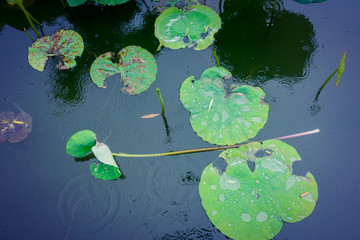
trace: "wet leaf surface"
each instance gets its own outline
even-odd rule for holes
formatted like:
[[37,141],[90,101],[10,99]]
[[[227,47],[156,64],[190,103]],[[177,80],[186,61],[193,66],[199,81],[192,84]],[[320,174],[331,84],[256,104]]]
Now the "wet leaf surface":
[[122,175],[118,167],[116,167],[102,163],[98,164],[93,163],[90,168],[92,174],[97,178],[103,180],[115,180],[119,178]]
[[16,143],[21,141],[25,139],[31,131],[32,129],[32,119],[30,115],[24,112],[19,113],[15,117],[15,113],[11,112],[1,112],[0,115],[0,142],[4,142],[8,140],[8,141],[12,143]]
[[153,55],[145,49],[137,46],[129,46],[122,49],[118,54],[119,62],[115,63],[111,60],[114,60],[115,54],[111,52],[104,53],[95,60],[92,65],[90,71],[90,75],[93,82],[100,87],[105,88],[105,82],[106,78],[120,72],[121,80],[124,84],[123,92],[124,91],[131,95],[138,94],[148,89],[153,82],[155,81],[157,73],[157,66]]
[[221,67],[212,67],[203,72],[200,80],[195,80],[194,76],[187,78],[183,83],[180,90],[180,99],[186,109],[191,112],[190,119],[191,125],[195,132],[204,140],[217,145],[230,145],[243,142],[255,136],[258,132],[265,124],[267,120],[269,108],[268,104],[264,101],[265,95],[264,91],[260,88],[247,85],[233,86],[228,94],[224,87],[224,80],[228,79],[232,76],[229,71]]
[[[236,149],[227,150],[221,153],[219,157],[224,159],[227,164],[226,171],[220,171],[210,164],[203,171],[199,185],[199,190],[203,206],[212,223],[222,232],[229,237],[235,239],[252,239],[256,240],[273,238],[281,229],[284,222],[294,223],[303,219],[311,214],[315,206],[318,196],[317,184],[312,174],[308,172],[305,177],[292,175],[292,163],[301,158],[293,147],[279,140],[269,140],[262,143],[255,142],[244,145]],[[255,162],[254,172],[249,168],[248,161]]]
[[74,67],[76,64],[75,58],[82,55],[84,49],[84,45],[82,37],[76,32],[72,30],[60,30],[51,36],[42,37],[36,40],[29,49],[28,60],[30,65],[36,70],[43,71],[46,63],[49,57],[55,56],[61,58],[57,66],[60,69],[68,69]]
[[95,138],[95,133],[90,130],[82,130],[72,135],[69,139],[66,145],[66,153],[74,157],[83,157],[87,155],[91,150],[93,146],[95,146],[96,143]]
[[188,47],[193,47],[197,50],[202,50],[207,48],[214,40],[214,34],[221,28],[221,20],[217,13],[209,7],[200,5],[192,5],[189,10],[184,10],[173,7],[167,9],[157,17],[155,24],[155,35],[164,46],[173,49],[178,49]]

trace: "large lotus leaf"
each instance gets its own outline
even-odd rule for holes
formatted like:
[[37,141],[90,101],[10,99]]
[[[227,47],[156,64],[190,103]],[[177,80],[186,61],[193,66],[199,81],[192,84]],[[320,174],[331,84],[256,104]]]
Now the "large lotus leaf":
[[32,129],[32,119],[30,115],[24,112],[22,112],[16,115],[12,112],[1,112],[0,115],[0,142],[3,142],[7,140],[12,143],[16,143],[21,141],[25,139]]
[[[238,148],[224,151],[219,155],[228,163],[225,171],[221,172],[211,164],[204,169],[199,186],[199,190],[203,206],[209,218],[216,227],[227,236],[234,239],[242,239],[263,240],[273,238],[281,229],[284,222],[297,222],[310,215],[314,209],[318,196],[318,190],[316,182],[312,174],[308,172],[305,177],[292,175],[292,162],[301,159],[294,148],[278,140],[270,140],[262,143],[257,142],[249,143]],[[247,161],[255,161],[255,171],[250,170]]]
[[169,8],[160,14],[156,20],[155,25],[155,35],[164,46],[169,48],[176,49],[188,47],[193,47],[197,50],[201,50],[207,48],[214,40],[214,34],[218,31],[221,26],[221,20],[217,13],[209,7],[200,5],[192,5],[189,10],[182,10],[175,7]]
[[92,147],[92,150],[96,158],[101,162],[105,164],[110,165],[115,167],[119,167],[118,166],[115,161],[113,155],[112,157],[112,153],[107,145],[99,141],[96,141],[96,145]]
[[28,60],[31,66],[36,70],[43,71],[49,56],[57,56],[62,60],[56,65],[60,69],[68,69],[74,67],[76,64],[75,58],[82,55],[84,48],[84,44],[81,36],[76,32],[72,30],[60,30],[51,36],[47,36],[37,39],[32,45],[29,49]]
[[72,135],[69,139],[66,145],[66,153],[74,157],[83,157],[87,155],[91,150],[93,146],[95,146],[96,143],[95,138],[95,133],[90,130],[82,130]]
[[261,88],[244,85],[234,87],[229,94],[225,91],[223,80],[231,77],[231,73],[223,67],[213,67],[204,71],[200,80],[195,80],[194,76],[187,78],[183,83],[180,90],[180,99],[186,109],[191,112],[190,121],[191,125],[195,132],[204,140],[214,144],[223,145],[229,145],[242,142],[254,137],[267,121],[269,108],[268,104],[264,101],[265,93]]
[[295,1],[302,4],[306,4],[317,3],[319,3],[327,0],[293,0]]
[[105,80],[106,78],[115,74],[120,73],[124,86],[123,90],[132,95],[141,93],[149,88],[151,84],[155,81],[157,73],[157,66],[153,55],[145,49],[138,46],[127,46],[118,53],[119,63],[111,62],[114,57],[114,53],[110,52],[103,54],[97,58],[93,63],[90,70],[90,75],[93,82],[100,87],[105,88]]
[[121,175],[121,173],[118,167],[116,167],[102,163],[98,164],[93,163],[90,168],[92,174],[97,178],[103,180],[114,180],[118,179]]

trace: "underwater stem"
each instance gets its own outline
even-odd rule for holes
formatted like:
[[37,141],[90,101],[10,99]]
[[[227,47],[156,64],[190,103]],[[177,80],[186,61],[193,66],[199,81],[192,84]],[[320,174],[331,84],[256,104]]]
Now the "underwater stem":
[[[137,154],[117,153],[112,153],[113,156],[124,157],[134,157],[132,158],[141,157],[150,157],[169,156],[193,153],[203,152],[214,151],[223,150],[233,148],[237,148],[243,145],[250,143],[251,142],[247,142],[239,144],[236,145],[222,146],[206,148],[200,148],[196,149],[184,150],[169,152],[162,153],[146,154]],[[320,131],[319,129],[315,129],[315,130],[300,133],[279,137],[274,139],[278,140],[297,137],[318,133]]]
[[156,91],[160,102],[162,111],[161,114],[164,118],[165,115],[165,111],[164,104],[160,91],[160,89],[158,88],[156,88]]

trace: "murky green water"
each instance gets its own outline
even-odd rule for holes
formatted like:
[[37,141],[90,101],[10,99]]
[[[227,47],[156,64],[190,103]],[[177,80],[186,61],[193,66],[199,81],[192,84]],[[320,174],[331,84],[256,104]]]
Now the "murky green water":
[[[148,90],[137,96],[130,96],[120,92],[121,84],[116,75],[107,80],[107,89],[101,89],[92,83],[88,72],[94,57],[108,51],[117,52],[127,45],[138,45],[154,52],[159,44],[153,33],[157,12],[150,1],[133,1],[117,7],[99,7],[92,4],[64,11],[59,1],[39,0],[27,9],[42,23],[45,35],[50,35],[62,28],[75,30],[83,36],[86,49],[75,68],[63,72],[55,68],[56,62],[50,62],[43,73],[35,70],[27,63],[28,47],[33,43],[22,29],[27,26],[31,35],[35,37],[22,12],[0,8],[0,111],[17,111],[16,104],[33,117],[33,130],[24,141],[14,144],[6,142],[0,144],[2,171],[0,178],[0,239],[227,239],[210,222],[201,204],[197,186],[203,169],[218,157],[218,152],[159,158],[117,159],[126,178],[118,181],[99,181],[91,175],[89,168],[94,159],[89,162],[77,162],[65,152],[66,140],[77,131],[90,128],[114,151],[133,153],[152,153],[212,146],[198,137],[189,124],[189,114],[179,100],[179,88],[184,79],[193,75],[198,78],[205,69],[216,64],[210,48],[202,51],[163,49],[155,55],[159,70],[156,81]],[[320,134],[285,141],[297,149],[303,160],[295,165],[295,174],[305,174],[308,170],[315,175],[319,188],[319,198],[314,212],[302,222],[285,224],[275,239],[327,239],[356,239],[360,234],[358,223],[360,188],[357,179],[360,166],[358,136],[359,75],[360,47],[360,19],[356,10],[360,7],[359,1],[351,0],[336,1],[331,0],[318,4],[302,5],[290,0],[279,1],[280,12],[276,15],[271,30],[267,26],[270,15],[271,1],[251,0],[223,0],[220,4],[216,1],[207,1],[220,15],[224,26],[215,36],[216,40],[213,45],[217,50],[221,64],[232,72],[236,81],[263,87],[270,105],[269,120],[255,139],[260,140],[320,128]],[[323,91],[318,100],[314,101],[317,90],[337,66],[345,49],[347,53],[345,71],[338,88],[333,78]],[[155,88],[160,88],[165,102],[168,128],[162,118],[140,119],[142,115],[161,112]]]

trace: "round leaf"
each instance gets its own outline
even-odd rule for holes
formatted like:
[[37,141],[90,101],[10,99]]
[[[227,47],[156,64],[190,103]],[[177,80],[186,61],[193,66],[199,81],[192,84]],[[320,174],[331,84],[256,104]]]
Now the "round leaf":
[[29,49],[28,60],[31,66],[36,70],[43,71],[49,56],[57,56],[62,60],[56,65],[60,69],[68,69],[73,67],[76,65],[75,58],[82,55],[84,48],[84,44],[81,36],[76,32],[72,30],[60,30],[51,36],[47,36],[37,39],[32,45]]
[[98,164],[93,163],[90,168],[92,174],[97,178],[103,180],[115,180],[119,178],[122,175],[118,167],[116,167],[102,163]]
[[176,49],[188,47],[193,47],[197,50],[202,50],[208,47],[214,41],[214,34],[221,28],[221,20],[217,13],[209,7],[200,5],[192,5],[189,10],[182,10],[175,7],[169,8],[159,15],[155,23],[155,35],[164,46],[169,48]]
[[66,153],[74,157],[83,157],[87,155],[91,150],[92,147],[96,145],[95,137],[95,133],[89,130],[83,130],[78,132],[71,136],[66,145]]
[[194,76],[187,78],[183,83],[180,90],[180,99],[186,109],[191,112],[190,119],[191,125],[195,132],[204,140],[217,145],[230,145],[242,142],[254,137],[267,121],[269,108],[268,104],[264,101],[265,95],[264,91],[260,88],[246,85],[237,86],[233,86],[229,94],[225,91],[223,80],[231,77],[231,73],[224,68],[220,67],[213,67],[204,71],[200,80],[195,80]]
[[32,129],[32,119],[30,115],[24,112],[22,112],[16,115],[12,112],[1,112],[0,115],[0,142],[3,142],[7,140],[12,143],[16,143],[21,141],[25,139],[31,131]]
[[[245,239],[262,240],[273,238],[281,229],[283,222],[297,222],[310,215],[314,209],[318,196],[318,190],[316,182],[312,174],[307,172],[306,177],[292,175],[292,162],[301,159],[294,148],[278,140],[271,140],[261,143],[255,142],[244,145],[236,149],[226,150],[218,156],[226,161],[227,167],[225,171],[221,172],[210,164],[203,171],[199,185],[199,190],[203,206],[212,223],[222,232],[229,237],[235,239]],[[255,171],[250,170],[247,161],[255,162]]]
[[105,80],[106,78],[115,74],[120,73],[124,86],[123,90],[132,95],[141,93],[149,88],[151,84],[155,81],[157,72],[157,66],[153,55],[147,51],[147,50],[137,46],[129,46],[124,48],[118,53],[119,63],[113,63],[114,53],[109,52],[101,55],[94,61],[91,67],[90,72],[91,79],[99,87],[105,88]]
[[92,150],[96,158],[101,162],[111,166],[118,167],[118,166],[115,161],[113,155],[112,157],[112,153],[107,145],[99,141],[96,141],[96,145],[92,147]]

